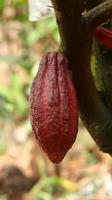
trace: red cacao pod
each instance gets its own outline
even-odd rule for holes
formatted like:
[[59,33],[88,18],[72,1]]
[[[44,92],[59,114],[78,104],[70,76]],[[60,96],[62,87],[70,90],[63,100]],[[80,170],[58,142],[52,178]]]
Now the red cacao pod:
[[110,49],[112,49],[112,30],[110,29],[108,29],[100,26],[96,28],[95,32],[95,36],[98,41],[105,46]]
[[77,103],[76,94],[70,76],[69,71],[67,67],[68,63],[67,59],[62,53],[58,52],[52,52],[44,55],[42,58],[40,65],[39,70],[36,76],[33,81],[31,90],[30,101],[30,114],[32,126],[33,131],[38,142],[51,161],[55,163],[59,163],[64,157],[73,144],[76,138],[78,127],[78,107]]

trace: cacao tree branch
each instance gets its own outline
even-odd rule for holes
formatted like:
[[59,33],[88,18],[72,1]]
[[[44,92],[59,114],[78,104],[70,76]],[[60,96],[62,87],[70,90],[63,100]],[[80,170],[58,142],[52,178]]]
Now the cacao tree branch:
[[[71,36],[73,38],[75,46],[76,44],[77,46],[77,40],[78,33],[80,30],[80,22],[82,9],[80,4],[80,0],[74,1],[75,0],[70,0],[69,3],[65,2],[65,0],[51,0],[54,8],[55,8],[55,10],[56,18],[59,29],[59,30],[61,37],[61,47],[65,53],[66,51],[66,49],[71,48],[71,45],[73,44],[70,44],[72,41],[71,41],[69,36],[72,34]],[[74,36],[74,26],[77,31],[76,30],[76,34],[77,36],[75,38]],[[73,30],[73,34],[72,31],[70,34],[68,30]],[[69,43],[70,45],[68,48],[68,45]],[[65,38],[66,36],[66,40]],[[69,42],[68,41],[69,39]]]
[[93,8],[106,1],[108,0],[87,0],[87,9],[89,10]]
[[92,32],[96,29],[96,27],[103,23],[107,21],[107,20],[112,18],[112,0],[109,0],[105,2],[100,4],[100,5],[97,6],[92,9],[85,14],[85,17],[87,21],[88,25],[88,29]]

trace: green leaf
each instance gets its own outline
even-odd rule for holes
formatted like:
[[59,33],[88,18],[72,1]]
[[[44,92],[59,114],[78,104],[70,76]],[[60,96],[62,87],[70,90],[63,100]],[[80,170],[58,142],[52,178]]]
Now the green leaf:
[[3,11],[4,7],[4,3],[5,1],[4,0],[0,0],[0,15]]

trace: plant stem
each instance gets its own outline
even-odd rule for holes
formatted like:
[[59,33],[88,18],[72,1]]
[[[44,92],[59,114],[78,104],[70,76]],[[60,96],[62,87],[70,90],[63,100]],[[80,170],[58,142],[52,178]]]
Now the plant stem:
[[56,176],[60,177],[61,175],[61,170],[60,163],[59,165],[55,165],[55,172]]

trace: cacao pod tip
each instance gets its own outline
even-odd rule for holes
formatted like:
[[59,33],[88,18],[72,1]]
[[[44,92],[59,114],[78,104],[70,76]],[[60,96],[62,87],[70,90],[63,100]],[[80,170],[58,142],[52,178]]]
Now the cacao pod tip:
[[55,153],[51,155],[48,155],[48,157],[52,163],[53,161],[54,164],[58,164],[64,159],[65,155],[66,154],[63,155],[59,153],[55,154],[57,153]]

